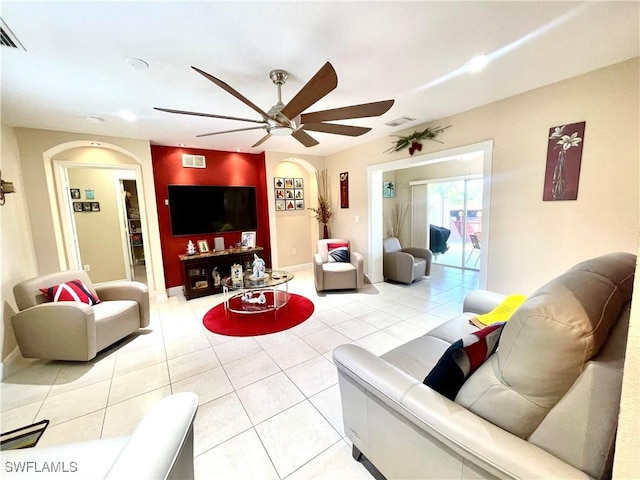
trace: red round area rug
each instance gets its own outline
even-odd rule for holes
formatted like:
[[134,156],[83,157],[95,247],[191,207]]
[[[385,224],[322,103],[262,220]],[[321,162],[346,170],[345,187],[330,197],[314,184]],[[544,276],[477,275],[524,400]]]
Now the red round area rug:
[[263,335],[282,331],[302,323],[314,313],[314,304],[308,299],[300,295],[291,293],[287,304],[277,310],[258,313],[236,313],[226,310],[223,303],[211,309],[204,315],[203,324],[210,332],[231,336],[252,336]]

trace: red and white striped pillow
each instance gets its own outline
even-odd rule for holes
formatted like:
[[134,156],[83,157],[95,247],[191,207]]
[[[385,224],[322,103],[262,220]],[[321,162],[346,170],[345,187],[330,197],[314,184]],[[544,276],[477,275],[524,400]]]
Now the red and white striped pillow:
[[56,302],[69,301],[84,303],[92,306],[100,303],[100,299],[90,291],[88,287],[79,278],[71,281],[51,287],[39,289],[46,295],[50,301]]

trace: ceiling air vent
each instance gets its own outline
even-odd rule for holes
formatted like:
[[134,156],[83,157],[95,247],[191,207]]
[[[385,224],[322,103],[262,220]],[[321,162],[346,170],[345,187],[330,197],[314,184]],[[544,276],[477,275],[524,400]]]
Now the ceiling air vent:
[[25,47],[21,43],[6,24],[2,18],[0,18],[0,44],[7,47],[21,50],[26,51]]
[[384,124],[392,127],[396,127],[409,122],[416,120],[415,118],[407,117],[408,116],[404,116],[402,117],[401,117],[386,123]]
[[206,168],[206,161],[204,156],[198,155],[182,154],[182,166],[186,168]]

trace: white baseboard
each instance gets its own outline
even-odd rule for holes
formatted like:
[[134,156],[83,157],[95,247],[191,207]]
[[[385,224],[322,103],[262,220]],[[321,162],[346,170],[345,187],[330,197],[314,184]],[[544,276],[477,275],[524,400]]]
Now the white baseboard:
[[[307,264],[303,264],[288,266],[281,269],[284,270],[291,271],[293,272],[297,271],[308,270],[312,268],[312,263],[305,263]],[[276,269],[273,270],[279,270],[280,268]]]
[[167,289],[167,294],[169,297],[176,296],[184,296],[184,287],[182,286],[177,286],[175,287],[171,287]]
[[158,303],[165,303],[168,301],[168,297],[167,293],[157,293],[155,296],[155,302]]

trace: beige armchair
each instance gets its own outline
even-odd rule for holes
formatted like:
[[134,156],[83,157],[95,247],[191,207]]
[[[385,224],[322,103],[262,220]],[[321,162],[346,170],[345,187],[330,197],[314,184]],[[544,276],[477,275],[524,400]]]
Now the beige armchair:
[[[317,252],[314,256],[314,274],[315,286],[317,291],[344,289],[358,289],[362,288],[364,279],[364,261],[363,257],[360,253],[351,251],[349,241],[345,239],[323,239],[318,242]],[[349,257],[348,261],[335,261],[335,258],[339,258],[338,254],[334,253],[332,258],[330,246],[335,246],[340,244],[346,245],[345,250],[349,253]]]
[[[98,352],[142,327],[148,326],[150,318],[148,287],[142,283],[126,281],[105,283],[94,287],[87,273],[82,270],[71,270],[28,279],[14,286],[14,295],[19,312],[12,317],[12,323],[18,346],[24,357],[56,360],[87,361],[95,357]],[[76,279],[82,280],[92,293],[97,295],[102,302],[92,306],[77,302],[52,302],[39,290],[71,281]]]
[[430,274],[432,259],[432,253],[429,249],[413,247],[407,248],[402,248],[399,241],[396,237],[389,237],[384,240],[383,245],[383,278],[409,284],[421,278]]

